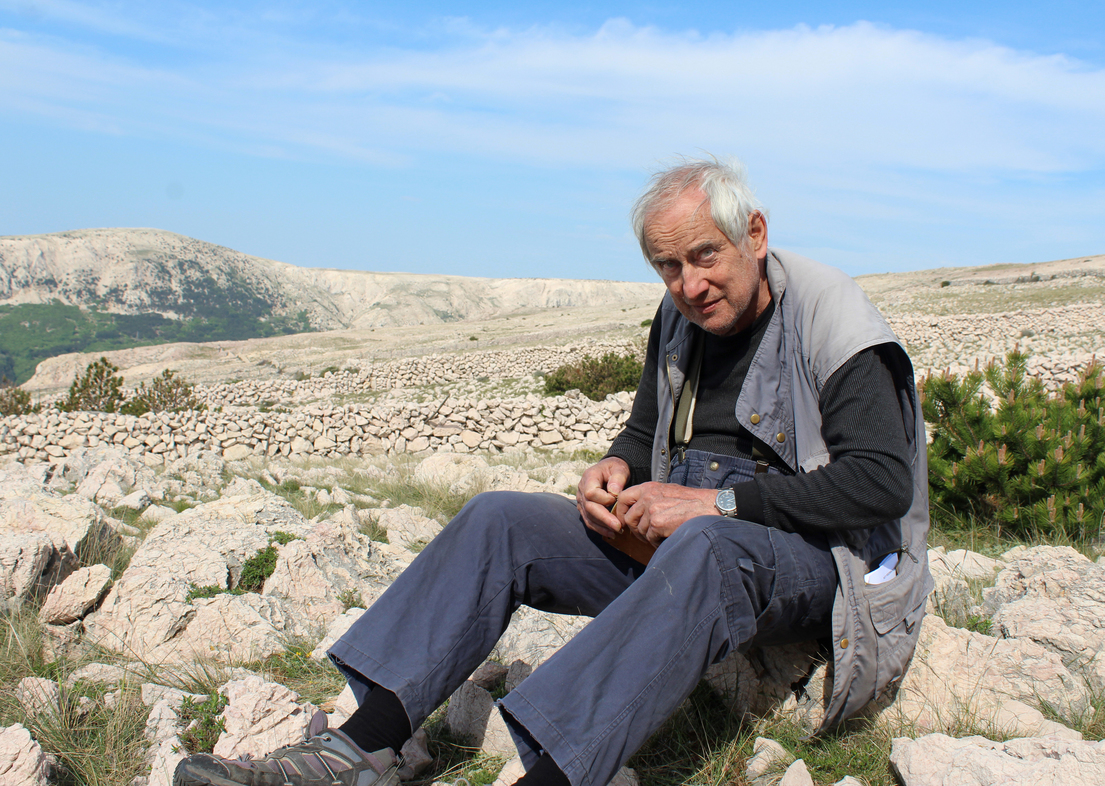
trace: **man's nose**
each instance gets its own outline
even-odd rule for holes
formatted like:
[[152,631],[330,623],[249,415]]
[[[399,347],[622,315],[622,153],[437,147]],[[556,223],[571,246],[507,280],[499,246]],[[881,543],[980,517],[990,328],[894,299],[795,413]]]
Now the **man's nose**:
[[683,266],[682,275],[682,287],[684,299],[694,300],[705,294],[708,290],[709,284],[705,277],[702,273],[696,266],[688,264]]

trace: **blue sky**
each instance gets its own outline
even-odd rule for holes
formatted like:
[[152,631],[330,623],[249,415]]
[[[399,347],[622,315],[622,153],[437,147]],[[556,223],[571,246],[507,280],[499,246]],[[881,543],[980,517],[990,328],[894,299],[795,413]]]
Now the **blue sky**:
[[74,0],[0,0],[0,236],[108,226],[158,227],[296,265],[403,272],[653,280],[628,229],[627,208],[652,171],[679,155],[738,156],[770,213],[771,242],[857,273],[1005,262],[1029,262],[1105,253],[1105,2],[911,3],[898,10],[886,3],[419,3],[414,11],[391,4],[336,2],[78,2]]

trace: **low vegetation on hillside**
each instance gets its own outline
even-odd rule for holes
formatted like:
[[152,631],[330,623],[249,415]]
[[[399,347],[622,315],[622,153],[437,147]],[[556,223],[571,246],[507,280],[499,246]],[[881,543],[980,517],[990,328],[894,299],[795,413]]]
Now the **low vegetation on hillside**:
[[[0,374],[18,383],[24,382],[32,376],[38,363],[44,359],[71,352],[99,352],[175,342],[202,342],[245,339],[308,332],[312,330],[305,310],[293,316],[272,316],[272,305],[255,298],[229,298],[222,290],[195,291],[195,301],[204,303],[190,309],[183,319],[170,319],[159,313],[121,314],[64,305],[57,301],[49,304],[27,304],[0,306]],[[172,310],[182,313],[178,303]]]
[[608,353],[598,359],[586,355],[579,363],[564,365],[548,375],[545,381],[545,392],[549,395],[558,395],[572,389],[578,389],[589,398],[596,401],[602,401],[608,394],[626,391],[636,391],[643,369],[643,364],[633,356]]

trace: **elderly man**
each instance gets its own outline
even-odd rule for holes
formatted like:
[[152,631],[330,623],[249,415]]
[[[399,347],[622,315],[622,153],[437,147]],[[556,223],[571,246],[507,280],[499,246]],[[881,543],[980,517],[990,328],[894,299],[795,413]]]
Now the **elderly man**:
[[706,160],[660,172],[634,208],[634,224],[643,252],[669,289],[652,324],[645,366],[630,419],[606,457],[583,474],[574,503],[555,495],[496,492],[477,495],[329,653],[359,698],[360,707],[343,726],[255,761],[231,762],[204,755],[188,757],[177,770],[175,784],[345,784],[391,786],[396,780],[396,750],[487,656],[519,606],[593,616],[593,621],[499,703],[527,770],[520,783],[602,786],[685,699],[711,664],[751,646],[820,639],[833,651],[833,686],[822,729],[848,717],[901,678],[915,643],[930,588],[925,541],[928,525],[925,438],[908,357],[885,322],[852,280],[837,270],[768,246],[766,219],[737,168]]

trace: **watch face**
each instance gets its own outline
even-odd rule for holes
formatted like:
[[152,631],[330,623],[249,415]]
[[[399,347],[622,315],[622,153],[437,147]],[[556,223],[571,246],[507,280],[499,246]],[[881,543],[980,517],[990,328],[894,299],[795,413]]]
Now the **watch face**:
[[729,516],[733,515],[736,511],[735,495],[733,489],[727,488],[718,491],[715,502],[717,509],[724,515]]

